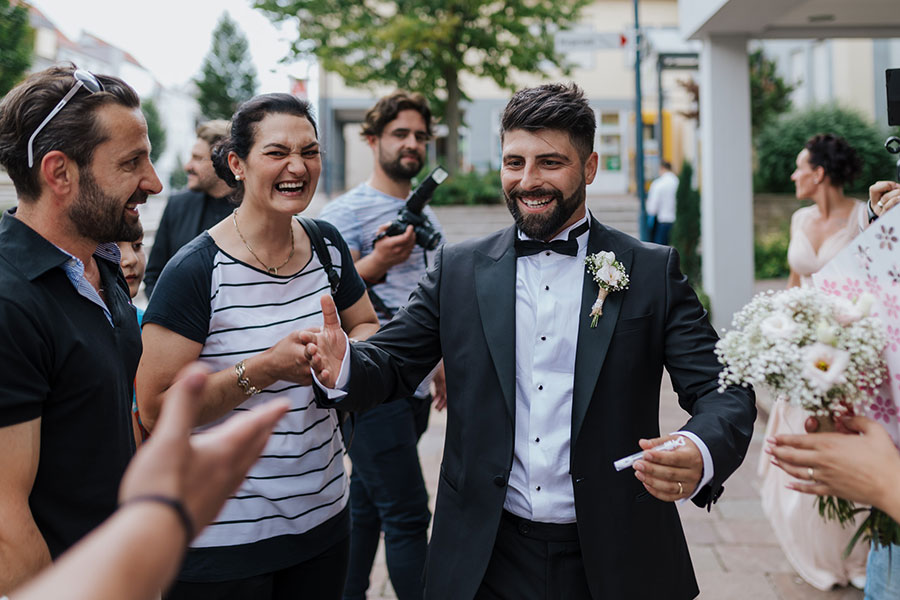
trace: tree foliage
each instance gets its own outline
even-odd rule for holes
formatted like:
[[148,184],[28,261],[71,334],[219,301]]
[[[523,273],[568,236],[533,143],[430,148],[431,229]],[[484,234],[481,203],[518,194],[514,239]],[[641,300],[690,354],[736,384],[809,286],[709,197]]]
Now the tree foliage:
[[[754,136],[766,125],[783,113],[789,111],[791,107],[790,95],[795,88],[785,82],[777,73],[775,61],[767,59],[760,48],[749,55],[749,76],[752,132]],[[689,110],[679,112],[683,117],[700,122],[700,91],[699,84],[694,80],[689,78],[676,81],[691,99],[691,106]]]
[[20,81],[30,65],[33,51],[34,33],[29,24],[28,8],[23,4],[19,3],[11,4],[9,0],[0,0],[0,98],[4,95]]
[[238,106],[255,95],[257,88],[257,72],[252,62],[246,37],[227,13],[224,13],[212,35],[212,45],[204,60],[199,77],[194,80],[198,90],[197,100],[204,116],[208,119],[230,119]]
[[776,63],[766,57],[760,48],[750,54],[749,59],[751,110],[751,125],[754,136],[766,125],[779,116],[791,109],[791,103],[790,94],[794,91],[795,86],[788,84],[777,74]]
[[171,173],[169,179],[169,191],[170,193],[184,189],[187,184],[187,175],[182,166],[186,162],[179,157],[175,168]]
[[700,283],[701,275],[700,241],[701,231],[700,193],[692,187],[693,167],[689,161],[684,161],[679,176],[679,183],[676,193],[676,216],[671,235],[672,241],[672,246],[676,248],[680,255],[682,272],[687,276],[690,283],[695,287]]
[[155,103],[152,99],[146,99],[141,102],[141,108],[147,124],[148,131],[148,135],[151,145],[151,151],[150,156],[151,162],[155,162],[165,149],[167,136],[159,111]]
[[833,105],[812,108],[790,114],[770,123],[761,130],[756,140],[757,170],[755,177],[755,192],[792,193],[795,187],[789,177],[795,168],[796,157],[811,136],[821,133],[831,133],[844,137],[860,156],[863,162],[862,173],[856,180],[847,186],[847,192],[866,193],[869,185],[880,179],[891,179],[896,175],[894,167],[895,158],[886,152],[883,145],[886,134],[881,132],[860,114],[852,110]]
[[255,4],[274,22],[290,21],[298,24],[300,38],[292,44],[291,55],[316,55],[325,69],[341,76],[348,85],[366,87],[380,84],[399,87],[425,94],[448,128],[447,148],[448,168],[455,172],[458,160],[458,129],[462,121],[460,103],[467,99],[459,78],[464,74],[491,79],[502,88],[514,89],[516,73],[542,73],[552,64],[568,73],[568,67],[554,49],[554,32],[567,28],[578,21],[581,10],[590,0],[257,0]]

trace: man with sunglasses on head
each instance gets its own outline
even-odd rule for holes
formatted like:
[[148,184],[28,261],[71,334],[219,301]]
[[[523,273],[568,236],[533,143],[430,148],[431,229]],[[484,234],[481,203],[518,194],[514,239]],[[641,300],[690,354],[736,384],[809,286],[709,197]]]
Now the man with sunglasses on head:
[[141,350],[140,334],[115,242],[133,240],[141,233],[137,206],[162,189],[149,158],[150,143],[136,92],[121,80],[69,67],[54,67],[31,75],[0,101],[0,161],[15,185],[19,205],[3,214],[0,230],[0,422],[0,595],[29,578],[115,511],[118,485],[134,449],[130,411],[133,381]]

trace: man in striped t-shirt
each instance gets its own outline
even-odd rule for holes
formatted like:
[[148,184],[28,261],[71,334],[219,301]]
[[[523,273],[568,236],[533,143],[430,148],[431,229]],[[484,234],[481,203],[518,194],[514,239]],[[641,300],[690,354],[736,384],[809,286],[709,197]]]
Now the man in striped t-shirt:
[[[391,580],[399,600],[423,598],[423,577],[430,513],[416,445],[427,424],[431,398],[429,377],[424,380],[411,398],[384,404],[358,416],[349,453],[353,463],[351,482],[351,505],[352,525],[350,562],[344,600],[363,600],[382,528],[385,533],[386,557]],[[374,153],[375,163],[371,178],[327,205],[319,217],[334,224],[346,240],[357,269],[364,280],[383,325],[404,305],[428,266],[429,254],[416,244],[414,231],[410,225],[403,234],[375,240],[403,207],[411,189],[411,180],[424,166],[426,142],[431,138],[431,112],[423,96],[399,91],[381,99],[366,115],[362,135]],[[445,395],[442,364],[434,375],[436,406],[442,409]],[[441,228],[429,206],[423,211],[437,231]]]

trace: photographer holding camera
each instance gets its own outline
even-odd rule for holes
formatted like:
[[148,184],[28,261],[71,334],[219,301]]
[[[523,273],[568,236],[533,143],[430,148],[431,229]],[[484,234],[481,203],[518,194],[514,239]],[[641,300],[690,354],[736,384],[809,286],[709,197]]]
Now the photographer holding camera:
[[[319,217],[335,225],[347,242],[357,270],[369,287],[369,293],[383,325],[404,305],[429,265],[429,252],[440,237],[441,229],[431,208],[417,201],[411,216],[407,200],[411,190],[411,180],[424,166],[426,143],[432,136],[431,110],[422,95],[398,91],[380,99],[366,114],[361,133],[374,154],[374,171],[371,178],[328,204]],[[381,530],[384,530],[388,572],[399,600],[423,598],[423,576],[430,511],[417,450],[417,441],[426,429],[432,395],[429,391],[430,378],[425,379],[411,398],[384,404],[357,416],[349,453],[353,463],[350,495],[352,523],[349,571],[344,593],[345,600],[364,600]],[[442,410],[446,398],[442,364],[438,365],[433,378],[435,407]],[[417,223],[403,226],[410,216]],[[435,176],[433,186],[443,180]]]

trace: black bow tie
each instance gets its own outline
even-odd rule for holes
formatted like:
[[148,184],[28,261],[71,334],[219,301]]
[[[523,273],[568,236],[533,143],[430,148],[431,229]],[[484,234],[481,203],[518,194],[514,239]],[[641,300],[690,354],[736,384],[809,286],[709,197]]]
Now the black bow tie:
[[537,240],[530,240],[516,239],[514,243],[517,257],[521,257],[530,256],[545,251],[550,251],[569,256],[576,256],[578,251],[578,245],[577,238],[589,229],[589,224],[587,221],[569,232],[568,240],[554,240],[550,242],[546,242]]

